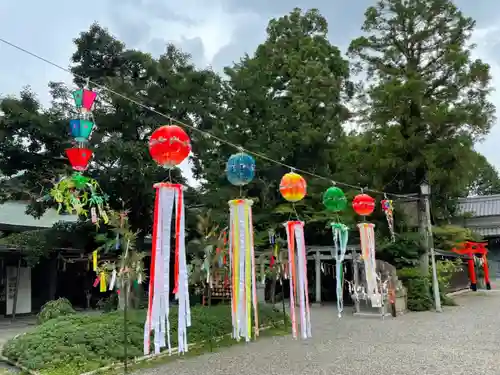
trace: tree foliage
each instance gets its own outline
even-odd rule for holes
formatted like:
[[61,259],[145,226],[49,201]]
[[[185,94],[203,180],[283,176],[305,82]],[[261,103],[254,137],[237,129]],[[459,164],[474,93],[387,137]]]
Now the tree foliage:
[[448,198],[461,195],[471,182],[470,172],[473,143],[488,133],[494,121],[494,107],[489,101],[488,96],[491,90],[489,66],[480,60],[472,60],[470,37],[475,25],[474,21],[465,15],[449,0],[379,0],[376,5],[367,9],[362,29],[365,35],[352,41],[348,51],[358,69],[362,69],[368,80],[359,97],[359,119],[366,127],[375,158],[381,165],[382,180],[388,190],[409,193],[417,192],[419,184],[424,180],[428,179],[437,198],[441,198],[441,204]]

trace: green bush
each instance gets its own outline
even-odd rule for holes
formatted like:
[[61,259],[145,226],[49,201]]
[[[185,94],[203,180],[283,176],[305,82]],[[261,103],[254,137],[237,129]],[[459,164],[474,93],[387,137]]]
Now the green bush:
[[65,298],[58,298],[60,299],[50,301],[45,304],[42,308],[40,312],[37,317],[39,324],[44,323],[50,320],[63,316],[74,314],[75,312],[70,301]]
[[[124,325],[123,312],[116,312],[97,314],[76,314],[50,320],[39,326],[35,330],[15,338],[7,342],[3,349],[3,355],[12,360],[20,363],[30,369],[42,370],[43,374],[63,373],[67,375],[80,374],[124,359],[124,339],[123,329]],[[230,307],[226,304],[209,307],[198,306],[191,308],[192,320],[192,325],[188,330],[188,338],[190,343],[199,342],[227,334],[232,331]],[[146,314],[144,310],[131,310],[129,314],[127,326],[128,332],[128,355],[131,358],[143,356],[144,323]],[[280,326],[283,321],[283,313],[273,311],[271,307],[261,306],[259,310],[259,319],[262,326]],[[172,346],[177,346],[177,309],[172,308],[170,312]]]
[[430,293],[430,285],[428,277],[424,276],[418,268],[404,268],[397,271],[398,277],[407,289],[407,308],[411,311],[428,311],[433,305],[432,299]]

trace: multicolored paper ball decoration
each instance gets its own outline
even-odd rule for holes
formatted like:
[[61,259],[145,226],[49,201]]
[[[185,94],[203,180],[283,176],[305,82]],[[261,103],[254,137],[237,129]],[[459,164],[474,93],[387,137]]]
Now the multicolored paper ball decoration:
[[243,152],[239,152],[230,156],[226,166],[226,173],[228,181],[232,184],[238,186],[242,186],[247,184],[251,182],[255,175],[255,161],[253,157]]
[[335,186],[331,186],[333,187],[328,188],[323,195],[323,203],[327,210],[335,212],[339,212],[345,210],[347,204],[347,200],[343,191],[339,188]]
[[381,206],[383,211],[386,212],[391,212],[392,214],[393,208],[393,204],[392,200],[385,199],[381,201]]
[[374,212],[375,206],[375,199],[370,196],[366,194],[362,193],[355,196],[352,203],[353,208],[356,213],[361,216],[367,216]]
[[281,180],[279,189],[281,194],[287,201],[292,202],[297,202],[303,199],[307,192],[307,185],[305,179],[301,175],[291,172],[284,175]]
[[155,130],[151,136],[149,142],[149,151],[151,156],[156,163],[167,168],[172,168],[182,163],[189,155],[191,148],[190,138],[184,130],[178,126],[174,125],[165,125]]
[[89,139],[94,128],[94,123],[92,120],[91,111],[97,96],[96,92],[86,89],[79,89],[72,93],[74,100],[74,102],[79,114],[78,118],[70,120],[69,125],[71,136],[74,138],[73,147],[66,149],[65,151],[71,165],[75,171],[81,172],[86,170],[93,155],[93,152],[85,146]]

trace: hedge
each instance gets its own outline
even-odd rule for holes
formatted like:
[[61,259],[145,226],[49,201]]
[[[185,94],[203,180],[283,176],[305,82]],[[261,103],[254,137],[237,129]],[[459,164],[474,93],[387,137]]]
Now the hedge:
[[[124,325],[123,313],[119,312],[98,314],[79,314],[64,316],[50,320],[40,325],[36,329],[8,341],[3,349],[3,355],[10,360],[17,362],[30,369],[39,371],[43,374],[57,374],[74,375],[124,360],[123,329]],[[210,307],[196,306],[191,308],[192,324],[188,332],[188,339],[191,344],[230,333],[232,330],[230,308],[226,305],[217,305]],[[145,316],[145,310],[129,311],[127,327],[128,331],[128,357],[132,359],[143,355],[143,335]],[[281,326],[283,321],[283,313],[274,310],[268,306],[259,306],[259,323],[264,326]],[[177,334],[176,330],[177,310],[172,308],[170,316],[172,345],[177,346]]]

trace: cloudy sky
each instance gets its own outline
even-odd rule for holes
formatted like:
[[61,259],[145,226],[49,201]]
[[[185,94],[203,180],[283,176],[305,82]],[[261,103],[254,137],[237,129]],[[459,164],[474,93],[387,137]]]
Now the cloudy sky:
[[[359,35],[364,10],[376,0],[297,0],[293,2],[285,0],[211,0],[185,0],[181,2],[170,0],[89,0],[77,2],[64,0],[35,1],[31,0],[0,0],[0,37],[41,55],[66,67],[73,50],[72,39],[96,20],[129,46],[150,52],[155,55],[163,53],[166,42],[173,42],[192,55],[196,63],[202,66],[211,65],[218,70],[236,60],[246,52],[252,53],[257,45],[265,39],[265,28],[269,19],[287,13],[295,6],[303,8],[318,8],[329,22],[331,41],[344,51],[351,39]],[[72,81],[65,73],[0,43],[0,94],[15,94],[24,86],[30,85],[44,102],[48,97],[47,81],[53,80]],[[457,4],[469,15],[477,20],[477,31],[473,39],[478,45],[475,54],[492,66],[495,87],[500,87],[500,27],[498,22],[500,5],[490,0],[456,0]],[[496,149],[500,139],[500,125],[496,125],[486,140],[477,147],[496,167],[500,169],[500,154]],[[500,91],[492,95],[493,102],[500,108]]]

